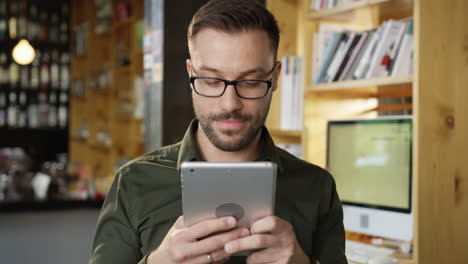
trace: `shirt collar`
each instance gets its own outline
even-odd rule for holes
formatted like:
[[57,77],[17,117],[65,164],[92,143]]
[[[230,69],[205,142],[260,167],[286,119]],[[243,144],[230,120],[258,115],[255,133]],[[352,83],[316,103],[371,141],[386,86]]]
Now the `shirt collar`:
[[188,129],[185,134],[181,143],[181,146],[179,152],[177,165],[177,169],[179,170],[182,163],[182,162],[187,161],[197,161],[195,160],[201,161],[201,158],[198,151],[196,147],[194,135],[198,127],[198,121],[195,119],[191,121],[191,122]]
[[[180,149],[178,157],[177,168],[180,169],[181,163],[185,161],[200,161],[202,160],[196,146],[195,141],[194,135],[198,127],[198,122],[195,118],[191,123],[182,140]],[[283,172],[283,165],[280,158],[279,154],[275,146],[274,142],[269,133],[267,128],[264,126],[261,133],[261,139],[264,143],[264,147],[257,161],[271,161],[276,163],[281,173]]]

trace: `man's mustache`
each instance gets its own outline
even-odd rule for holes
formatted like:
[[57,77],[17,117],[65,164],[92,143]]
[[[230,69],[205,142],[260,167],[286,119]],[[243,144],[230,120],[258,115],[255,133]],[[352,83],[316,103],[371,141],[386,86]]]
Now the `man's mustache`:
[[209,118],[211,120],[217,121],[221,120],[225,120],[232,119],[242,121],[246,121],[251,119],[251,116],[249,115],[244,115],[238,112],[228,112],[230,113],[225,113],[213,115],[210,115]]

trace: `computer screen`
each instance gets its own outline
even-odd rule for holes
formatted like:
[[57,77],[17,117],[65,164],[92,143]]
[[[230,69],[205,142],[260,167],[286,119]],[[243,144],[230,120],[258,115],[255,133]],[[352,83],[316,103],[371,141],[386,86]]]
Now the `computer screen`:
[[[408,240],[412,237],[412,218],[408,217],[412,211],[412,179],[411,175],[412,165],[412,122],[411,117],[399,117],[357,120],[347,120],[329,121],[328,126],[327,159],[327,167],[334,177],[337,187],[337,191],[344,206],[345,228],[356,231],[378,236],[393,237],[397,239]],[[388,223],[389,227],[377,227],[381,224],[375,222],[380,221],[384,223],[393,218],[394,223]],[[404,231],[405,235],[391,230],[393,225],[399,232]],[[388,218],[382,220],[381,217]]]

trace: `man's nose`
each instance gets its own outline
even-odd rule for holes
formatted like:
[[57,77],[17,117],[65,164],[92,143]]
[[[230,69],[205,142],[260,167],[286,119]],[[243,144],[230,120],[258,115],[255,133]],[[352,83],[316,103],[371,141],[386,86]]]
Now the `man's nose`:
[[232,112],[238,110],[243,107],[242,106],[242,98],[241,98],[237,95],[235,85],[231,84],[226,87],[226,89],[224,93],[220,98],[220,103],[223,110],[227,112]]

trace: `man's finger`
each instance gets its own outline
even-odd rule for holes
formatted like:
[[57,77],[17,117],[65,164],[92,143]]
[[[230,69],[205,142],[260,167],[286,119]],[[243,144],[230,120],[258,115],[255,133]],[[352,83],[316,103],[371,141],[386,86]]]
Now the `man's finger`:
[[[231,256],[225,252],[224,249],[220,249],[210,253],[212,260],[213,263],[223,263],[223,260],[227,259]],[[208,256],[208,253],[204,253],[182,263],[193,264],[206,264],[211,262],[211,260]]]
[[186,234],[188,239],[193,241],[207,236],[220,231],[225,231],[234,228],[236,224],[236,221],[234,217],[228,216],[230,217],[225,217],[206,220],[187,228]]
[[281,230],[285,224],[284,221],[277,217],[273,216],[269,216],[260,219],[253,223],[250,229],[251,233],[254,234],[271,233],[275,233]]
[[188,245],[186,249],[187,252],[195,252],[199,254],[202,253],[209,253],[220,249],[224,249],[225,244],[231,241],[244,237],[248,236],[250,233],[247,228],[235,228],[237,229],[220,234],[211,236],[192,244]]
[[247,257],[246,262],[247,264],[264,263],[271,263],[276,261],[282,259],[283,255],[282,257],[278,250],[273,248],[268,248],[270,249],[259,250],[261,251],[256,251],[252,253]]
[[183,216],[179,216],[177,220],[176,221],[173,226],[175,229],[179,229],[184,228],[184,225]]
[[248,250],[262,249],[272,247],[275,240],[273,236],[268,234],[255,234],[250,236],[231,241],[226,244],[224,249],[225,249],[227,253],[232,254]]

